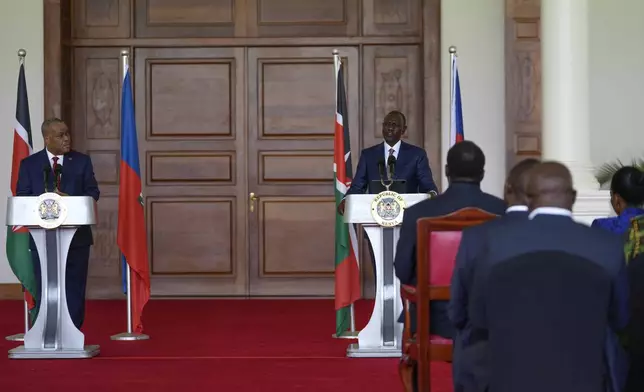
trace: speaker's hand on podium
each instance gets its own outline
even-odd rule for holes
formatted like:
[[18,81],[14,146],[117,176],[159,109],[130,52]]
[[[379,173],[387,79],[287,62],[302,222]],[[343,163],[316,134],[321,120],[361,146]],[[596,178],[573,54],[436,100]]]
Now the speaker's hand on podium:
[[63,192],[59,191],[61,190],[56,189],[54,192],[60,196],[68,196],[70,195]]
[[344,215],[345,207],[345,200],[343,199],[339,204],[337,208],[337,212],[342,216]]

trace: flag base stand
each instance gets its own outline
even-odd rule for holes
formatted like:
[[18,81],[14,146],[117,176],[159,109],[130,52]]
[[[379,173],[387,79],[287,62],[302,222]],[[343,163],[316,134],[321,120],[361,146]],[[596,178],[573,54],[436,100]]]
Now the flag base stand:
[[347,357],[352,358],[401,358],[401,349],[397,347],[384,347],[362,348],[357,344],[351,344],[347,350]]
[[120,341],[134,341],[149,340],[150,338],[148,335],[139,333],[132,333],[124,332],[126,333],[122,333],[114,335],[110,337],[111,340]]
[[8,341],[24,341],[24,333],[18,333],[20,334],[9,335],[11,336],[7,336],[4,338]]
[[100,352],[100,347],[97,345],[88,345],[81,349],[54,349],[50,350],[44,349],[26,349],[23,345],[9,351],[8,355],[10,359],[82,359],[91,358],[98,355]]
[[338,336],[338,335],[334,333],[332,336],[332,338],[337,339],[357,339],[358,337],[359,332],[357,331],[347,331]]

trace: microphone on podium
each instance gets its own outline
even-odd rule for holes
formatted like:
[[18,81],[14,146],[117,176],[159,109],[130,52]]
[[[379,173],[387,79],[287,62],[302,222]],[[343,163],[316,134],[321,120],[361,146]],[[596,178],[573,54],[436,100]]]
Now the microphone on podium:
[[389,180],[393,180],[393,175],[395,171],[396,159],[393,155],[392,155],[388,157],[387,164],[388,174]]
[[44,193],[47,193],[48,191],[49,176],[51,171],[51,167],[49,165],[45,165],[44,167],[43,165],[43,179],[44,189]]
[[380,159],[378,163],[379,174],[380,178],[381,181],[385,180],[385,163],[384,159]]

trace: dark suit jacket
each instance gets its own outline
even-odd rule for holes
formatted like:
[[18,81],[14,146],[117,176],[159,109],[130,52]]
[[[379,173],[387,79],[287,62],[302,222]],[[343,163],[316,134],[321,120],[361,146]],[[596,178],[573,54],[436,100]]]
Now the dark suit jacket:
[[[485,240],[487,233],[494,236],[494,230],[499,227],[519,221],[525,221],[528,217],[528,211],[511,211],[496,219],[474,227],[464,230],[457,255],[450,288],[450,299],[448,311],[449,318],[459,333],[466,333],[469,331],[468,310],[468,303],[469,293],[472,287],[474,273],[477,260],[481,258],[485,249]],[[463,338],[468,338],[464,334]]]
[[[98,201],[100,195],[91,160],[89,156],[75,151],[71,151],[63,156],[60,191],[71,196],[90,196]],[[22,160],[19,171],[16,195],[21,196],[38,196],[45,192],[43,168],[51,166],[46,150],[44,149]],[[82,226],[77,230],[70,247],[90,246],[94,243],[90,226]],[[54,176],[52,171],[49,183],[47,187],[50,192],[54,189],[53,180]],[[30,245],[31,249],[37,249],[32,239]]]
[[483,256],[486,248],[485,239],[487,235],[494,235],[494,230],[499,227],[519,221],[525,221],[528,217],[528,211],[511,211],[498,218],[480,225],[464,230],[457,255],[450,288],[450,301],[448,307],[448,316],[455,329],[453,370],[454,370],[454,383],[466,391],[483,391],[488,383],[487,378],[486,339],[471,339],[471,324],[468,317],[468,303],[478,260]]
[[[393,178],[406,181],[406,193],[427,193],[431,191],[439,192],[435,185],[425,149],[403,142],[401,142]],[[385,155],[384,142],[365,149],[361,153],[356,172],[354,176],[350,187],[346,194],[377,193],[370,189],[371,185],[371,181],[376,181],[381,179],[378,165],[379,161],[384,160]]]
[[[577,223],[571,217],[541,214],[531,220],[505,225],[495,230],[493,236],[489,235],[486,239],[487,244],[486,255],[478,264],[475,280],[484,281],[486,275],[494,264],[525,253],[540,251],[560,251],[583,257],[603,267],[611,277],[613,282],[613,294],[610,317],[611,327],[616,331],[621,331],[628,323],[628,287],[623,240],[618,236]],[[485,310],[478,292],[484,286],[474,283],[469,312],[470,320],[475,328],[485,327]]]
[[[445,192],[432,199],[425,200],[407,209],[404,214],[394,263],[396,274],[402,284],[415,285],[417,281],[416,270],[416,239],[417,232],[416,227],[418,219],[426,217],[434,217],[446,215],[467,207],[479,208],[494,214],[501,215],[505,212],[506,204],[503,200],[495,196],[483,192],[478,184],[464,183],[452,183]],[[431,309],[431,330],[433,334],[437,334],[447,338],[453,338],[453,329],[447,317],[447,301],[433,301]]]
[[[564,252],[590,260],[603,268],[612,279],[612,293],[609,318],[610,327],[615,331],[621,331],[628,323],[628,285],[623,248],[623,240],[618,236],[574,222],[570,217],[543,214],[536,216],[533,220],[520,222],[501,226],[494,230],[494,235],[487,235],[486,256],[478,261],[472,292],[470,296],[469,318],[475,335],[487,329],[487,317],[485,307],[485,280],[492,267],[499,262],[527,253],[541,251],[557,251]],[[535,335],[542,332],[534,330]]]

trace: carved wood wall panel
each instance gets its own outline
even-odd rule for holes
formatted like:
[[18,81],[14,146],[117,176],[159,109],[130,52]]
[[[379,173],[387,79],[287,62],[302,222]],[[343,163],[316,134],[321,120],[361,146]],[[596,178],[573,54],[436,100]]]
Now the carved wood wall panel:
[[121,75],[119,65],[120,52],[118,48],[76,48],[74,54],[74,116],[68,121],[72,135],[72,147],[89,154],[92,160],[101,195],[98,205],[98,224],[93,227],[94,242],[89,267],[88,294],[93,297],[109,297],[121,295],[119,251],[116,241],[116,236],[118,209],[118,164],[120,160],[120,87]]
[[362,4],[363,10],[363,34],[367,36],[386,36],[409,35],[419,35],[421,30],[422,18],[422,4],[421,0],[363,0]]
[[73,30],[73,38],[125,38],[130,37],[131,31],[131,0],[72,0],[74,17]]
[[530,157],[541,158],[541,65],[540,32],[540,0],[506,0],[506,135],[507,165],[508,169],[521,160]]

